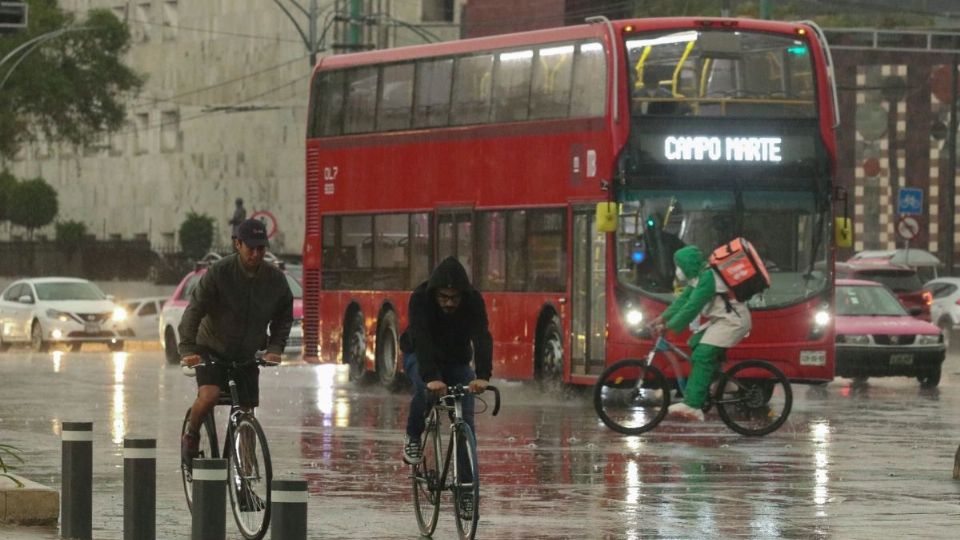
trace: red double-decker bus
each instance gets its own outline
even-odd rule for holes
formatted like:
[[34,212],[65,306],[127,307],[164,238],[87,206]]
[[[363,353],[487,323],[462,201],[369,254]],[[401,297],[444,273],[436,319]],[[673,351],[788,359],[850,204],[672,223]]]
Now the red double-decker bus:
[[795,381],[825,381],[833,378],[832,277],[835,93],[823,36],[814,25],[739,19],[682,18],[609,21],[601,18],[584,25],[323,58],[314,73],[308,126],[304,263],[304,343],[308,360],[350,364],[351,379],[375,377],[389,387],[401,381],[397,336],[405,328],[409,293],[443,257],[457,256],[485,297],[495,343],[495,375],[508,378],[542,378],[589,385],[608,363],[642,354],[651,345],[639,336],[639,326],[664,309],[674,296],[672,251],[685,244],[697,244],[706,253],[735,236],[746,236],[764,257],[773,282],[771,288],[751,301],[755,329],[729,357],[769,359]]

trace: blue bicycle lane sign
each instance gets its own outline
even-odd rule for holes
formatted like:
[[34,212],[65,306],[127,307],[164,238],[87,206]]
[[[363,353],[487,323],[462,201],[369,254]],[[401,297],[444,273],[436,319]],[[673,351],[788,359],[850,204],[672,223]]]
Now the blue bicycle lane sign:
[[923,213],[923,190],[919,188],[899,188],[898,195],[898,209],[897,213],[901,216],[910,215],[919,215]]

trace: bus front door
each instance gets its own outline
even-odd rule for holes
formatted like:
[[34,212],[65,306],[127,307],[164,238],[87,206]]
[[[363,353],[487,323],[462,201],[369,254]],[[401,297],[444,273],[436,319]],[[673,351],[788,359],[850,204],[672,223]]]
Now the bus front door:
[[572,258],[572,281],[570,335],[571,376],[600,375],[605,364],[606,334],[606,300],[605,296],[606,268],[606,233],[599,232],[595,226],[595,208],[576,208],[573,213]]

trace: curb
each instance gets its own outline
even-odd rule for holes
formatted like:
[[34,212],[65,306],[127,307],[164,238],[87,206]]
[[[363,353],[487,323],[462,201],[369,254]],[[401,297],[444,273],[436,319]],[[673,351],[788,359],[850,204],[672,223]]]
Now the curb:
[[22,483],[24,487],[18,487],[14,481],[5,477],[0,477],[0,523],[23,525],[56,525],[59,515],[59,493],[51,488],[42,485],[20,476],[11,474],[15,478]]

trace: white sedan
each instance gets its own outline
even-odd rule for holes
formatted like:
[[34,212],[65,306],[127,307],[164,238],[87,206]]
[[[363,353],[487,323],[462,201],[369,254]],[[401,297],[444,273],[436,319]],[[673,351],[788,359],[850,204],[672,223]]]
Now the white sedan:
[[0,350],[4,350],[14,343],[29,343],[36,352],[47,351],[52,344],[69,345],[72,350],[78,350],[83,343],[104,343],[113,351],[123,350],[124,339],[133,335],[126,324],[127,314],[125,309],[117,305],[94,284],[88,280],[64,277],[52,277],[18,280],[8,286],[0,296]]
[[960,330],[960,278],[954,277],[940,277],[927,282],[923,288],[931,292],[933,299],[931,306],[931,322],[939,326],[943,332],[944,338],[949,349],[952,331]]

